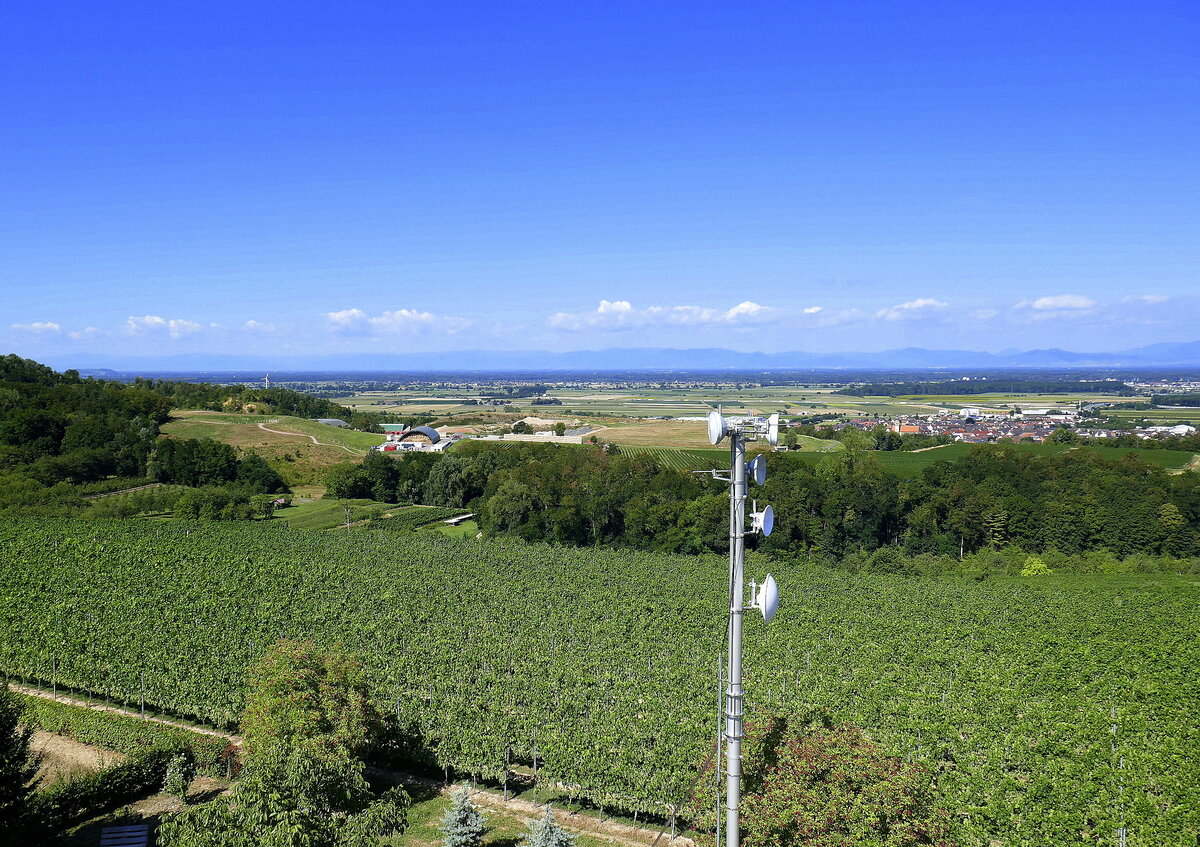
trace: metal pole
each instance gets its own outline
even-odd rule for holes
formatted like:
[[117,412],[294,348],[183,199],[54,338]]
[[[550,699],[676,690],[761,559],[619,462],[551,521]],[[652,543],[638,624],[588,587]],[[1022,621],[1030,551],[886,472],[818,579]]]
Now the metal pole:
[[742,736],[743,699],[742,678],[742,636],[745,499],[746,490],[745,442],[742,432],[736,431],[731,436],[730,543],[729,675],[726,696],[726,760],[727,774],[726,797],[726,832],[725,847],[740,847],[740,823],[739,814],[741,779],[741,762],[740,747]]

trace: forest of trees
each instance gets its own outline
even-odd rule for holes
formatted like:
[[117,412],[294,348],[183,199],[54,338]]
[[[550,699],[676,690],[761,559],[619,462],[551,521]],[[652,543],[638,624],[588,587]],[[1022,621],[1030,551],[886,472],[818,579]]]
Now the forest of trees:
[[[1030,552],[1057,551],[1067,555],[1102,550],[1119,557],[1143,553],[1192,557],[1200,552],[1200,479],[1193,473],[1171,474],[1132,456],[1115,462],[1084,450],[1038,457],[1004,445],[982,445],[958,462],[938,462],[909,479],[887,472],[870,452],[853,445],[816,465],[782,454],[770,454],[767,484],[753,494],[776,509],[775,533],[757,543],[762,550],[779,554],[803,554],[833,560],[857,553],[891,549],[905,555],[960,556],[981,550],[1014,547]],[[672,552],[698,552],[725,549],[727,502],[724,486],[703,476],[672,470],[603,446],[564,449],[551,445],[494,445],[468,444],[447,455],[369,456],[361,465],[338,465],[329,474],[327,496],[462,507],[476,511],[485,533],[570,545],[608,544]]]
[[355,411],[326,399],[286,388],[264,388],[239,384],[228,385],[136,378],[132,384],[170,399],[175,408],[220,411],[260,411],[306,418],[332,418],[345,420],[352,428],[368,432],[380,432],[380,423],[393,422],[392,416],[382,413]]
[[1200,393],[1193,393],[1189,394],[1181,394],[1155,395],[1151,398],[1154,405],[1159,406],[1180,406],[1195,407],[1200,406]]
[[[174,389],[186,384],[138,380],[131,384],[82,378],[74,371],[59,373],[35,362],[12,355],[0,357],[0,511],[45,514],[73,514],[83,509],[86,485],[115,477],[132,483],[152,481],[208,489],[206,515],[217,500],[226,515],[250,516],[252,495],[282,492],[287,486],[261,456],[249,451],[240,453],[224,443],[208,440],[161,438],[159,428],[167,421],[172,408],[198,398],[236,391],[238,387],[194,386],[201,394],[175,396]],[[317,410],[305,406],[306,396],[290,390],[278,390],[281,404],[298,412]]]

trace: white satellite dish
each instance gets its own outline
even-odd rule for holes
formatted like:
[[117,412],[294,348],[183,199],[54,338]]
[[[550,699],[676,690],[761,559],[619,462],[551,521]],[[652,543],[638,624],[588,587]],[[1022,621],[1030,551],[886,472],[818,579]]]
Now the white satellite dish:
[[765,622],[769,623],[777,610],[779,602],[779,592],[775,581],[769,573],[758,588],[752,606],[761,612]]
[[707,417],[708,429],[708,435],[711,443],[715,446],[723,439],[726,434],[726,424],[720,412],[714,410],[709,412]]
[[774,446],[778,444],[779,426],[779,413],[773,413],[768,418],[768,425],[767,440],[770,445]]
[[750,462],[748,468],[748,477],[757,485],[764,485],[766,477],[766,463],[763,456],[759,455]]
[[774,519],[772,506],[768,505],[761,511],[751,512],[753,531],[759,532],[765,536],[769,536],[773,530]]

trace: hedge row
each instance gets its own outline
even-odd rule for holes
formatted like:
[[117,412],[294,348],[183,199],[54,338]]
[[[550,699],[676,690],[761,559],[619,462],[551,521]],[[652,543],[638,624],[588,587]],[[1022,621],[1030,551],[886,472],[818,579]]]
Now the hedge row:
[[41,697],[20,695],[24,706],[23,723],[32,728],[71,738],[82,743],[99,746],[135,757],[155,749],[189,749],[199,772],[211,776],[228,777],[229,757],[225,754],[230,744],[227,740],[118,713],[59,702]]
[[151,750],[132,756],[123,762],[96,773],[59,784],[34,795],[27,814],[35,826],[54,832],[60,832],[71,826],[97,816],[161,790],[169,763],[180,753],[180,747]]

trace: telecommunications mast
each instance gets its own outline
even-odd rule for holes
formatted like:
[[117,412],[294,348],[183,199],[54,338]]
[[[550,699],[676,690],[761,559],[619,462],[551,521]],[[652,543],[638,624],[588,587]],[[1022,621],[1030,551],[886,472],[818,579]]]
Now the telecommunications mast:
[[[728,680],[724,703],[724,738],[726,745],[725,847],[740,847],[741,742],[743,734],[742,643],[743,612],[747,609],[758,609],[768,623],[778,607],[779,594],[774,579],[768,574],[761,585],[751,582],[751,603],[744,605],[744,541],[747,534],[745,509],[747,476],[757,485],[762,485],[767,477],[765,456],[759,455],[747,466],[745,453],[747,441],[762,440],[773,446],[778,443],[779,414],[773,414],[768,417],[725,417],[715,409],[708,414],[708,432],[711,443],[715,446],[726,437],[730,438],[731,466],[727,477],[722,470],[707,471],[716,479],[730,483],[730,564],[728,642]],[[770,536],[774,522],[773,508],[769,505],[760,510],[755,502],[751,516],[751,531]],[[718,845],[720,841],[720,808],[718,804]],[[718,772],[720,767],[720,755],[718,750]]]

